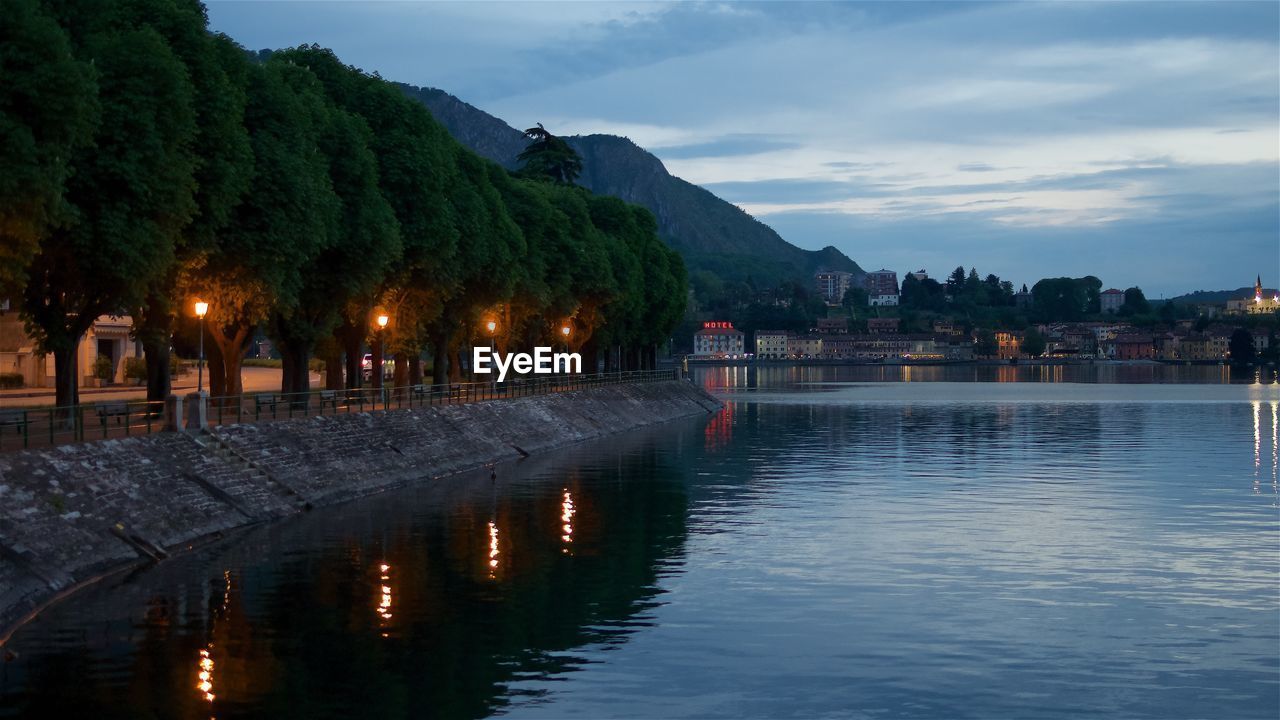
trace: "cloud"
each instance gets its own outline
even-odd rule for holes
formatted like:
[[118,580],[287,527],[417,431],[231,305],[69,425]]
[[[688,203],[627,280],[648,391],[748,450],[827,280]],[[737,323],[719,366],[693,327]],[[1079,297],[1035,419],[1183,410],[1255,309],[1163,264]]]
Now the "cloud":
[[[805,248],[833,244],[868,264],[931,257],[970,254],[1008,266],[1007,273],[1031,277],[1060,273],[1043,265],[1101,263],[1129,275],[1113,283],[1158,285],[1205,267],[1194,287],[1240,285],[1225,256],[1243,268],[1278,264],[1280,147],[1280,7],[1273,3],[564,3],[309,3],[214,3],[208,5],[213,25],[254,48],[317,42],[333,47],[346,60],[398,80],[441,87],[521,127],[539,120],[563,134],[602,132],[623,135],[654,151],[673,173],[738,203]],[[1222,252],[1242,239],[1253,255]]]

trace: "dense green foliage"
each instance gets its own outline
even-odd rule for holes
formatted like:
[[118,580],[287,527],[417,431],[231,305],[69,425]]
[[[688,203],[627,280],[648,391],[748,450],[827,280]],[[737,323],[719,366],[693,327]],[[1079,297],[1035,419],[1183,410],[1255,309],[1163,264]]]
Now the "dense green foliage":
[[[601,350],[608,368],[647,367],[683,313],[687,292],[683,262],[659,240],[656,221],[649,211],[572,186],[582,163],[564,141],[546,132],[532,139],[526,172],[513,174],[459,146],[425,108],[382,79],[344,65],[329,51],[312,45],[254,57],[224,37],[208,33],[203,9],[196,0],[0,0],[5,22],[0,29],[0,290],[22,296],[21,311],[39,347],[57,358],[58,404],[75,403],[74,346],[98,315],[131,312],[148,357],[150,397],[168,392],[168,351],[175,329],[192,329],[191,304],[197,297],[211,304],[205,326],[214,394],[239,392],[240,364],[256,331],[265,329],[283,353],[285,391],[305,389],[308,361],[319,346],[331,361],[345,351],[348,385],[360,384],[359,360],[370,337],[397,357],[397,381],[419,380],[423,350],[431,350],[438,380],[461,375],[463,346],[487,340],[487,322],[498,323],[494,340],[506,349],[553,343],[588,350],[587,369]],[[373,335],[373,316],[389,315],[388,328]]]

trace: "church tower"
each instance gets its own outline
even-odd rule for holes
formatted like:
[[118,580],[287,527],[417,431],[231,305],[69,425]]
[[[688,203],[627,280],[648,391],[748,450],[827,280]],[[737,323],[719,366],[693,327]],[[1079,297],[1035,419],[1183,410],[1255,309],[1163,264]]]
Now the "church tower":
[[1262,292],[1262,286],[1260,278],[1260,275],[1259,275],[1256,282],[1255,289],[1255,299],[1259,301],[1261,300]]

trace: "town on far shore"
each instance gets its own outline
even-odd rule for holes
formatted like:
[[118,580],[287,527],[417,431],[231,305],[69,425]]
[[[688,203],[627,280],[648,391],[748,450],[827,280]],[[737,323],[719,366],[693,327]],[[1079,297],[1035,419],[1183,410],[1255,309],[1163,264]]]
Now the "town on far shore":
[[896,271],[882,270],[863,274],[826,270],[815,272],[810,289],[788,284],[735,302],[713,302],[714,308],[697,308],[697,277],[691,290],[695,314],[691,362],[773,361],[826,363],[1107,362],[1210,364],[1276,363],[1279,354],[1280,290],[1264,288],[1259,274],[1250,293],[1221,302],[1148,301],[1139,287],[1103,289],[1099,278],[1048,278],[1016,291],[1010,282],[958,268],[941,283],[923,269],[905,274],[900,284]]

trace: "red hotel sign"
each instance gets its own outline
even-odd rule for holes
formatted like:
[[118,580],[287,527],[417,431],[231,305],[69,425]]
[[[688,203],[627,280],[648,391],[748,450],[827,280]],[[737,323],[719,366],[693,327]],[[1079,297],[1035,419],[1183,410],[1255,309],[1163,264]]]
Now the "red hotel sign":
[[703,329],[733,329],[732,323],[727,321],[707,321],[703,323]]

